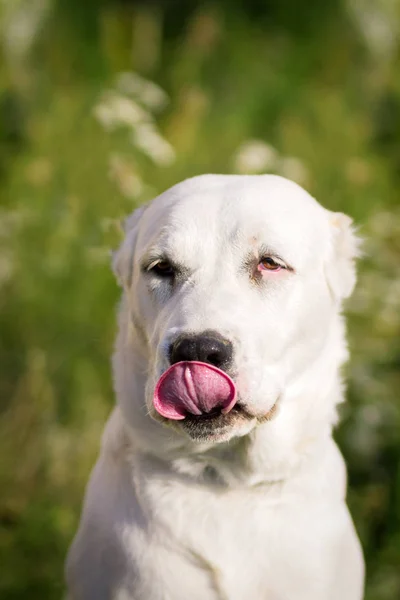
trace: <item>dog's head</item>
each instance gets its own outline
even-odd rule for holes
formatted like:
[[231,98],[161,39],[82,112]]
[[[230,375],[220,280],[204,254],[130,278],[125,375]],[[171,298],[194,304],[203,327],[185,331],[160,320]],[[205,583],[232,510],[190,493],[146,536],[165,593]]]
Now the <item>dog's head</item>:
[[[207,176],[195,177],[177,185],[128,218],[126,238],[114,257],[114,269],[124,289],[120,331],[114,363],[117,392],[128,421],[150,421],[171,435],[198,441],[218,442],[246,434],[260,423],[279,419],[280,405],[284,403],[288,390],[299,387],[312,366],[325,354],[327,343],[337,344],[329,362],[335,370],[344,356],[339,317],[342,299],[351,294],[355,281],[354,261],[357,246],[350,219],[344,215],[327,211],[296,184],[275,176]],[[324,377],[322,368],[314,369],[317,377]]]

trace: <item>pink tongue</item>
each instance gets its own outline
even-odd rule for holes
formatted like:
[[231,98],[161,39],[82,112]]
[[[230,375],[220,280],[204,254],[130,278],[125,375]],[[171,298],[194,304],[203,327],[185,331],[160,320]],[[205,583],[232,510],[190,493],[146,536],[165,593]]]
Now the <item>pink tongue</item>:
[[226,414],[232,409],[236,401],[236,390],[235,385],[231,378],[224,372],[210,364],[194,361],[183,361],[172,365],[160,378],[155,388],[153,404],[157,412],[166,418],[176,420],[184,419],[188,414],[201,415],[209,412],[216,408],[220,407],[222,413]]

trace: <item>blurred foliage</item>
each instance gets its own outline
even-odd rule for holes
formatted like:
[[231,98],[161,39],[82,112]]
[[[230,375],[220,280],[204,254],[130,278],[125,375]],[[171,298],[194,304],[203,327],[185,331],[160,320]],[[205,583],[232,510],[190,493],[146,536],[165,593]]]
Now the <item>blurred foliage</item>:
[[399,54],[400,6],[396,0],[339,0],[300,2],[296,0],[163,1],[61,0],[0,0],[0,464],[0,596],[8,600],[61,598],[64,554],[77,525],[84,486],[97,451],[102,427],[114,401],[109,363],[115,329],[115,308],[119,294],[109,268],[109,251],[120,239],[120,220],[138,204],[185,177],[204,172],[277,172],[300,182],[327,207],[352,214],[366,240],[358,290],[348,306],[351,360],[347,370],[349,390],[337,436],[349,467],[349,501],[365,551],[368,569],[367,600],[392,600],[400,597],[400,418],[399,414],[400,362],[400,208],[398,197],[400,166],[400,75]]

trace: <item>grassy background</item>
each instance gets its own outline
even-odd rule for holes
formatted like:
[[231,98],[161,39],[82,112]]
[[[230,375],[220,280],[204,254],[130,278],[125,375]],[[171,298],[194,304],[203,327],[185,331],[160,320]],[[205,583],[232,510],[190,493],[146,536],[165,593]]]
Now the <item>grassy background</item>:
[[103,424],[114,402],[109,363],[115,329],[115,307],[119,293],[109,267],[109,251],[120,239],[120,219],[136,206],[182,178],[205,172],[278,172],[300,182],[328,208],[352,214],[366,240],[358,290],[347,306],[352,359],[347,369],[349,388],[337,437],[349,466],[349,501],[363,544],[368,565],[367,600],[393,600],[400,597],[400,417],[399,413],[400,363],[400,205],[398,195],[400,168],[400,76],[399,53],[400,8],[397,2],[356,0],[296,1],[220,0],[215,2],[78,0],[0,0],[0,597],[8,600],[61,598],[63,587],[62,568],[66,550],[77,525],[84,486],[97,451]]

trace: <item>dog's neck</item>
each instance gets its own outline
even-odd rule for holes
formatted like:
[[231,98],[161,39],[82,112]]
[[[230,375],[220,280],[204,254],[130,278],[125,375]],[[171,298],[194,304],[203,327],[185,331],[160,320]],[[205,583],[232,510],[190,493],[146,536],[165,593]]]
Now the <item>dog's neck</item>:
[[[194,443],[151,420],[146,410],[137,411],[138,402],[144,407],[144,391],[146,379],[146,358],[143,346],[131,344],[129,337],[136,334],[126,312],[122,311],[125,315],[121,317],[119,334],[123,338],[117,345],[117,352],[122,352],[114,362],[114,374],[116,391],[119,403],[120,418],[114,417],[115,423],[105,437],[107,442],[118,446],[117,438],[127,440],[131,448],[130,456],[153,456],[155,460],[162,462],[167,470],[192,479],[222,482],[226,485],[257,485],[261,483],[279,481],[289,478],[307,458],[319,452],[322,444],[329,442],[333,426],[337,420],[336,407],[343,399],[343,392],[339,369],[347,357],[344,324],[341,316],[336,316],[323,349],[304,373],[288,385],[272,420],[258,425],[246,436],[221,444]],[[125,436],[120,432],[121,427],[125,429]]]

